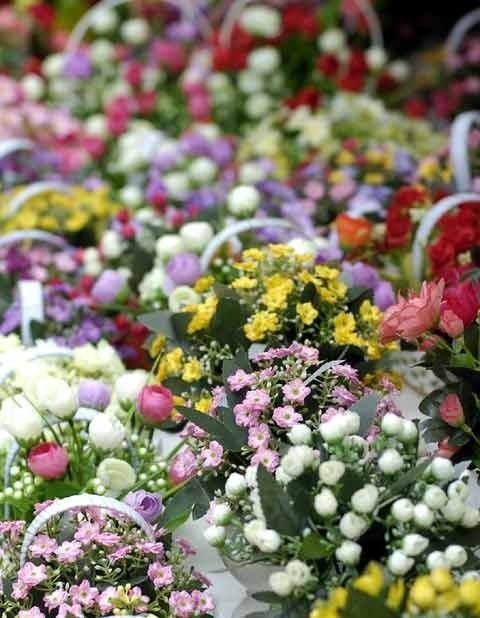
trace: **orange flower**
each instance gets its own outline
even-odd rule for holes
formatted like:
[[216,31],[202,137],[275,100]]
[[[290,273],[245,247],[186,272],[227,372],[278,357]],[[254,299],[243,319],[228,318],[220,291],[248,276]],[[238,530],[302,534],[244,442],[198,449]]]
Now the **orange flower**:
[[350,248],[359,248],[365,246],[369,242],[373,229],[373,225],[368,219],[352,217],[347,214],[343,213],[336,218],[336,227],[342,247]]

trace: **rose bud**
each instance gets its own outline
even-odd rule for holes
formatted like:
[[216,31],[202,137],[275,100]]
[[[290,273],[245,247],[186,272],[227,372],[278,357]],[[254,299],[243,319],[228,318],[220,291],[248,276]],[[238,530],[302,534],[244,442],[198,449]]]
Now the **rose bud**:
[[170,418],[174,406],[173,395],[169,389],[160,385],[147,385],[141,390],[137,400],[137,406],[139,414],[144,422],[151,425],[158,425]]
[[147,521],[152,524],[162,513],[163,509],[162,498],[159,494],[147,492],[143,490],[140,490],[130,493],[125,497],[124,502],[131,507]]
[[56,443],[50,442],[45,442],[33,447],[28,454],[28,465],[33,474],[47,480],[55,480],[63,477],[67,471],[69,460],[67,451],[62,447]]
[[343,247],[354,249],[367,245],[371,237],[373,229],[373,224],[365,218],[355,218],[344,213],[341,213],[336,219],[336,227],[340,242]]
[[114,270],[105,270],[97,280],[91,291],[92,298],[99,304],[108,304],[113,303],[124,289],[126,285],[125,278],[118,272]]
[[454,446],[449,440],[448,438],[445,438],[439,442],[438,441],[437,450],[435,454],[436,456],[450,459],[459,451],[461,447]]
[[453,338],[457,337],[464,332],[464,323],[452,310],[448,309],[442,309],[439,325],[440,330],[444,332],[448,335]]
[[202,271],[199,258],[194,254],[189,252],[185,252],[172,257],[167,266],[167,273],[172,282],[176,285],[193,285],[201,275]]
[[460,400],[457,394],[453,393],[448,393],[440,405],[439,410],[440,417],[444,422],[453,427],[461,427],[465,422],[464,411]]

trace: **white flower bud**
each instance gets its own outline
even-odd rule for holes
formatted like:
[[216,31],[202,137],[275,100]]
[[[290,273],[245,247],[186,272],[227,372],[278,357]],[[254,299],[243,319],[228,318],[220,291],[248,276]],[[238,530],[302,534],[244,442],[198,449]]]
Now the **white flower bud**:
[[251,521],[244,525],[243,531],[244,535],[248,542],[252,545],[257,545],[260,532],[264,531],[266,528],[264,522],[260,520],[256,519]]
[[294,587],[294,584],[291,577],[288,573],[284,572],[278,572],[270,575],[269,579],[269,583],[270,587],[274,593],[281,597],[286,597],[290,595]]
[[239,171],[239,178],[240,182],[244,185],[251,185],[260,182],[266,178],[266,173],[264,169],[256,162],[246,162],[241,165]]
[[291,448],[281,459],[281,467],[286,474],[292,478],[296,478],[300,476],[304,471],[305,467],[303,460],[297,456]]
[[347,411],[343,416],[346,428],[346,435],[352,435],[358,433],[360,426],[360,415],[356,413],[351,411]]
[[0,410],[0,426],[10,433],[16,440],[31,440],[38,439],[41,435],[43,428],[43,422],[41,416],[24,395],[19,394],[3,400]]
[[262,75],[268,75],[274,72],[279,67],[280,61],[280,55],[276,48],[271,46],[264,46],[253,50],[248,56],[247,61],[248,67],[253,71]]
[[368,522],[354,512],[350,511],[343,515],[340,521],[339,527],[342,534],[347,538],[351,540],[354,540],[358,538],[367,530],[368,526]]
[[439,551],[435,551],[430,553],[427,557],[426,562],[427,567],[430,571],[439,568],[448,568],[449,566],[447,562],[443,552]]
[[115,53],[114,46],[109,40],[103,39],[96,39],[91,43],[90,50],[90,57],[94,65],[99,66],[99,67],[114,60]]
[[290,577],[294,585],[299,587],[303,586],[311,580],[312,576],[310,567],[306,563],[299,560],[292,560],[286,564],[286,572]]
[[366,60],[368,67],[374,71],[378,71],[384,67],[387,61],[387,55],[384,49],[380,47],[370,47],[366,52]]
[[91,24],[94,32],[98,34],[107,34],[113,30],[116,26],[118,22],[117,14],[114,10],[102,7],[98,7],[93,11]]
[[409,67],[407,63],[401,60],[394,60],[389,66],[388,70],[394,79],[400,82],[405,81],[409,75],[410,71]]
[[37,101],[41,99],[45,91],[45,85],[43,79],[39,76],[33,73],[31,73],[24,76],[21,80],[21,86],[24,93],[26,94],[27,98],[33,101]]
[[419,534],[414,533],[408,534],[403,538],[402,547],[403,552],[408,556],[415,556],[419,555],[425,551],[429,544],[429,539]]
[[168,299],[168,304],[170,311],[176,313],[182,310],[184,307],[197,304],[200,302],[201,298],[199,294],[189,286],[185,285],[182,285],[175,288],[170,295]]
[[139,186],[132,185],[127,185],[121,189],[119,193],[119,197],[123,204],[124,204],[129,208],[137,208],[142,204],[143,200],[143,193]]
[[[244,70],[239,73],[237,82],[239,90],[244,94],[249,95],[263,91],[263,83],[264,79],[261,75],[250,70]],[[253,182],[257,182],[260,180],[253,176],[254,180],[247,180],[246,183]],[[257,163],[255,164],[260,170],[259,174],[260,172],[263,176],[263,171],[259,167]],[[260,178],[261,181],[264,178]]]
[[281,30],[281,15],[279,11],[271,7],[264,5],[258,4],[244,9],[240,17],[240,23],[243,29],[253,35],[269,38],[277,37]]
[[346,40],[345,35],[343,31],[337,28],[330,28],[321,34],[318,40],[318,44],[320,48],[323,52],[330,53],[336,53],[341,51],[345,46]]
[[328,443],[333,443],[342,440],[348,433],[348,421],[345,420],[345,414],[338,414],[327,421],[320,424],[320,433],[323,439]]
[[107,258],[115,259],[121,256],[125,248],[125,245],[120,236],[116,231],[112,230],[107,230],[102,237],[100,246],[103,253]]
[[404,462],[402,457],[400,453],[395,449],[388,449],[383,452],[378,461],[378,466],[383,473],[388,474],[394,474],[400,471],[404,466]]
[[417,525],[422,528],[426,528],[430,527],[433,523],[435,518],[434,514],[430,508],[426,504],[420,503],[414,506],[414,520]]
[[443,509],[442,508],[442,513],[446,520],[450,522],[457,522],[461,521],[465,513],[465,506],[464,501],[458,498],[452,498],[454,499],[449,499],[447,503]]
[[252,119],[260,119],[266,114],[271,111],[272,106],[273,102],[272,98],[267,94],[263,92],[259,92],[250,96],[246,101],[245,106],[245,110],[248,117]]
[[452,568],[458,568],[462,566],[466,563],[468,559],[468,555],[465,549],[460,545],[449,545],[446,549],[444,553],[445,558],[448,564]]
[[191,222],[183,225],[180,231],[180,235],[187,249],[188,250],[199,253],[203,251],[213,237],[214,232],[212,227],[208,222]]
[[40,379],[34,386],[34,396],[36,401],[41,409],[50,413],[58,418],[65,419],[71,418],[76,412],[79,405],[76,391],[64,380],[55,377],[45,376]]
[[449,498],[458,498],[464,501],[468,498],[469,492],[468,485],[462,481],[458,480],[453,482],[448,486],[447,492]]
[[125,428],[121,422],[116,417],[110,416],[104,413],[100,413],[94,417],[89,426],[89,438],[96,448],[107,450],[113,450],[120,447],[125,437]]
[[163,175],[162,179],[164,183],[170,198],[180,201],[185,199],[190,190],[190,180],[188,175],[184,172],[179,171],[175,171]]
[[267,529],[263,529],[258,532],[257,539],[257,546],[261,552],[266,553],[272,553],[278,550],[282,543],[281,537],[275,530]]
[[448,459],[440,457],[435,457],[432,462],[430,468],[431,472],[436,479],[440,481],[447,481],[451,480],[454,475],[454,468],[452,462]]
[[64,63],[64,59],[61,53],[57,53],[48,56],[42,63],[42,73],[50,79],[61,76],[63,72]]
[[198,157],[190,164],[189,171],[190,176],[194,182],[200,185],[204,185],[213,182],[217,174],[218,169],[216,163],[208,157]]
[[204,532],[204,536],[207,542],[211,545],[215,547],[219,547],[223,545],[225,541],[226,537],[226,528],[222,526],[212,525],[207,528]]
[[215,524],[219,526],[227,525],[230,521],[232,516],[232,511],[229,505],[225,503],[217,503],[213,508],[212,517]]
[[331,490],[327,488],[323,488],[320,493],[315,496],[314,501],[314,508],[317,513],[322,517],[328,517],[333,515],[336,513],[338,506],[337,500],[335,496]]
[[391,510],[392,516],[398,521],[404,523],[409,521],[413,518],[414,512],[414,506],[410,500],[405,498],[394,501]]
[[364,514],[370,513],[374,510],[378,500],[379,493],[377,488],[373,484],[368,484],[358,490],[352,495],[351,502],[353,508],[357,513]]
[[176,255],[186,251],[187,248],[183,239],[178,234],[165,234],[158,239],[156,243],[156,254],[162,261],[166,262]]
[[135,471],[130,464],[122,460],[114,458],[107,458],[101,462],[97,469],[97,477],[102,485],[108,489],[109,493],[115,496],[132,488],[136,480],[136,475]]
[[474,528],[480,524],[480,511],[476,508],[467,505],[461,522],[462,526],[466,528]]
[[406,574],[413,566],[414,562],[413,558],[409,557],[399,550],[395,550],[389,557],[387,562],[387,566],[391,573],[395,575],[402,576]]
[[362,547],[358,544],[354,542],[349,540],[345,540],[336,550],[335,554],[337,559],[341,562],[347,565],[352,566],[358,563],[361,557]]
[[123,40],[130,45],[140,45],[146,43],[150,35],[150,30],[148,22],[141,18],[133,18],[124,22],[121,27],[121,35]]
[[418,436],[418,430],[416,424],[410,420],[404,419],[402,424],[402,428],[400,433],[398,437],[400,441],[407,444],[412,443],[416,441]]
[[246,481],[244,476],[238,473],[232,473],[227,479],[225,486],[225,492],[227,497],[234,498],[238,497],[244,494],[247,486]]
[[307,445],[311,443],[312,436],[312,432],[310,428],[306,425],[302,424],[297,424],[289,431],[287,435],[290,441],[294,445]]
[[254,214],[260,204],[261,198],[259,191],[254,186],[240,185],[230,191],[227,198],[227,205],[230,213],[236,216],[246,216]]
[[94,114],[86,119],[85,124],[85,129],[88,134],[95,137],[102,138],[107,137],[108,133],[107,121],[105,116],[101,114]]
[[403,422],[402,418],[393,413],[387,413],[383,418],[381,422],[381,428],[384,433],[389,436],[395,436],[399,435],[401,431],[403,426]]
[[118,378],[115,383],[115,393],[121,405],[127,407],[136,401],[139,394],[142,389],[146,384],[148,379],[148,375],[146,371],[142,370],[135,370],[133,371],[129,371]]
[[319,467],[319,477],[322,483],[329,485],[336,485],[345,473],[345,466],[343,462],[337,461],[332,460],[321,463]]
[[431,509],[436,510],[443,508],[447,501],[447,497],[444,491],[439,487],[435,485],[431,485],[426,488],[423,498],[423,502]]

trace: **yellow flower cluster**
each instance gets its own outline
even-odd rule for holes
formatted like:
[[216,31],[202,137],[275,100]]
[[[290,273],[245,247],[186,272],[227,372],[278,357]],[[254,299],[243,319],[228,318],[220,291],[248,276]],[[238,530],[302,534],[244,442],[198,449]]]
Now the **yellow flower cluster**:
[[9,205],[20,189],[7,192],[0,195],[0,216],[2,220],[1,232],[5,233],[21,229],[39,229],[54,233],[73,235],[88,228],[92,232],[97,236],[103,231],[103,227],[111,216],[120,209],[120,205],[109,198],[107,187],[101,187],[91,191],[79,186],[74,186],[65,193],[53,191],[44,193],[33,197],[24,203],[16,213],[10,216],[9,211]]
[[[384,599],[385,606],[394,611],[402,611],[403,617],[415,616],[420,618],[424,613],[433,612],[440,612],[445,618],[454,612],[461,611],[463,616],[472,618],[480,616],[480,580],[467,578],[457,584],[449,571],[443,568],[434,569],[429,574],[420,576],[416,579],[408,589],[403,580],[399,579],[388,584],[381,568],[378,564],[371,563],[363,574],[353,581],[351,587],[373,597],[379,597]],[[348,600],[349,590],[342,588],[337,588],[330,593],[328,600],[318,602],[310,614],[310,618],[350,618],[344,611]],[[371,618],[380,618],[375,615]]]
[[205,329],[209,326],[214,315],[219,300],[214,296],[208,296],[204,302],[196,305],[192,305],[185,308],[184,311],[194,314],[188,325],[187,330],[188,334],[192,334]]
[[[157,379],[161,382],[170,377],[180,377],[184,382],[191,383],[197,381],[204,375],[200,361],[194,357],[186,357],[181,347],[176,347],[171,350],[164,353],[159,360],[156,373]],[[155,351],[159,352],[157,348],[154,350],[152,345],[151,352]]]

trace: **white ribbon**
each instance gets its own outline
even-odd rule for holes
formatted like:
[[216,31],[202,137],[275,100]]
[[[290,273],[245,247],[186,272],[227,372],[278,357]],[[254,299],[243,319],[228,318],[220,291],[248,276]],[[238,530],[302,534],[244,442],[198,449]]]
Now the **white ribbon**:
[[467,32],[480,21],[480,8],[477,8],[466,14],[455,24],[447,38],[446,45],[447,54],[454,54],[460,46]]
[[460,205],[467,202],[476,202],[480,204],[480,195],[472,193],[461,193],[443,198],[430,209],[423,218],[417,230],[412,247],[412,263],[414,276],[417,282],[421,281],[424,263],[424,253],[430,236],[435,226],[442,216],[451,210]]
[[476,111],[470,111],[462,113],[456,117],[452,125],[450,140],[450,159],[452,163],[457,191],[462,192],[472,191],[472,175],[470,167],[469,154],[469,134],[474,124],[480,124],[480,112]]

